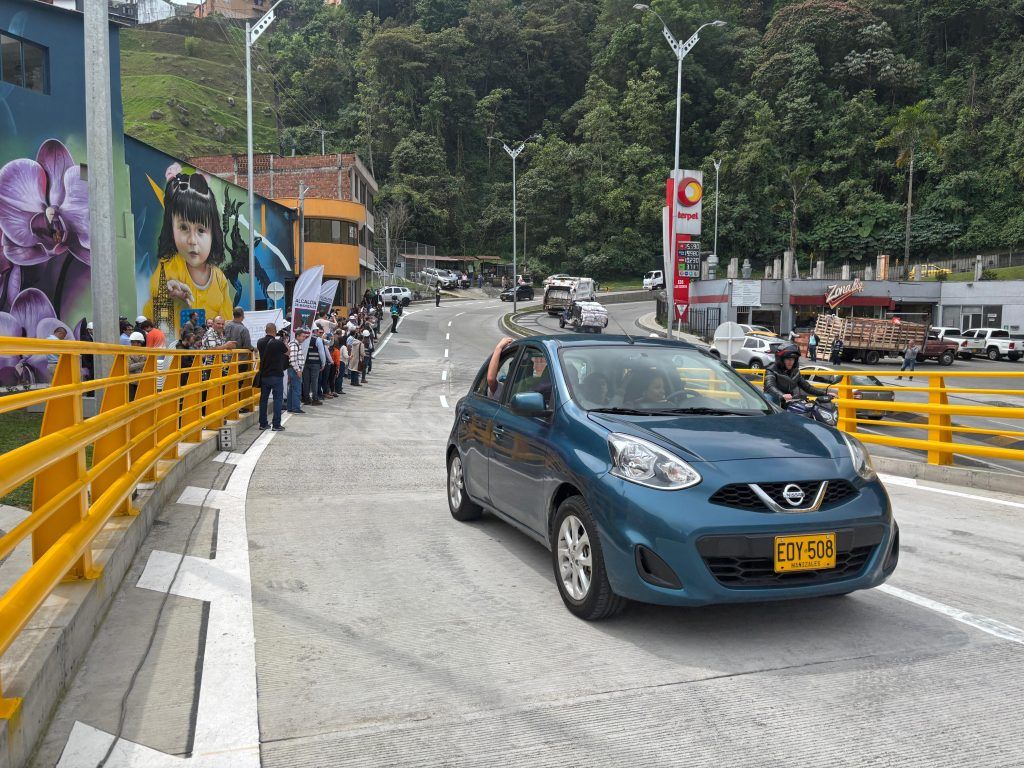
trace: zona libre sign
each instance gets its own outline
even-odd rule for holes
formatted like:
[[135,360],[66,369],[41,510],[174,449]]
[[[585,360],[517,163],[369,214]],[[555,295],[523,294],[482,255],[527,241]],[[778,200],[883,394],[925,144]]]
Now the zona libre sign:
[[829,287],[825,297],[825,301],[829,308],[834,309],[851,296],[864,290],[864,286],[861,278],[855,278],[852,283],[844,285],[833,285]]

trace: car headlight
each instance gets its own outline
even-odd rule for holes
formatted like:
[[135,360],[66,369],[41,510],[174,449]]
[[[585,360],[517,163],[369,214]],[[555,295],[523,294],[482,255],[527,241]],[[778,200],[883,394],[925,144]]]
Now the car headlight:
[[611,474],[631,482],[656,489],[676,490],[690,487],[699,483],[702,479],[698,472],[683,460],[652,443],[632,436],[620,433],[612,433],[608,439],[612,462]]
[[850,452],[850,456],[856,472],[862,479],[869,480],[875,479],[876,475],[870,455],[864,445],[856,438],[851,436],[846,433],[842,433]]

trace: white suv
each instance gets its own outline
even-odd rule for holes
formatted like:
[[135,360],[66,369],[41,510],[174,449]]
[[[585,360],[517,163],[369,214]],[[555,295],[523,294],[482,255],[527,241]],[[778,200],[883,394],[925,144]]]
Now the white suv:
[[413,295],[410,289],[400,286],[388,286],[381,289],[380,293],[381,299],[386,306],[390,306],[396,296],[402,306],[408,306],[413,299]]

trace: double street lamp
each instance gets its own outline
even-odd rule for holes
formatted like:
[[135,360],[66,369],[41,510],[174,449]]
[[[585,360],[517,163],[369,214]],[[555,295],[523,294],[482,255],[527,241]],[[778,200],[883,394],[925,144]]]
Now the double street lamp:
[[[253,150],[252,83],[251,48],[275,19],[274,11],[284,0],[279,0],[252,26],[246,21],[245,34],[245,49],[247,104],[247,150],[249,233],[248,239],[249,253],[249,289],[250,311],[256,311],[255,296],[255,219]],[[304,233],[300,232],[300,249]]]
[[[680,169],[681,102],[682,94],[682,64],[685,57],[699,41],[701,31],[708,27],[721,27],[726,25],[725,21],[717,20],[702,25],[684,42],[679,42],[669,29],[664,19],[649,4],[637,3],[632,6],[637,11],[653,13],[663,25],[663,35],[670,46],[677,59],[677,89],[674,164],[673,178],[678,180]],[[672,273],[671,265],[667,260],[665,266],[665,273],[666,277]],[[670,253],[676,244],[670,243]],[[666,290],[669,284],[666,279]]]
[[516,190],[516,160],[529,141],[540,138],[540,134],[534,134],[519,142],[515,149],[511,148],[507,142],[489,135],[486,140],[499,142],[512,160],[512,205],[513,227],[513,278],[512,282],[513,300],[513,312],[517,311],[518,288],[517,249]]

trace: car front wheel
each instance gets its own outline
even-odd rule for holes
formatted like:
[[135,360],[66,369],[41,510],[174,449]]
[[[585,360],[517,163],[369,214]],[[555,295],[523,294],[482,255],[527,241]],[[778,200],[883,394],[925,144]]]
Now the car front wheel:
[[467,522],[479,519],[482,513],[481,507],[470,500],[465,490],[465,482],[463,466],[460,455],[454,450],[448,462],[448,499],[450,511],[453,518],[461,522]]
[[951,350],[947,350],[940,355],[939,359],[939,363],[944,366],[952,365],[954,361],[954,354]]
[[553,525],[552,556],[557,587],[568,610],[578,617],[591,622],[613,616],[624,608],[627,600],[613,592],[606,571],[596,523],[583,497],[573,495],[558,507]]

